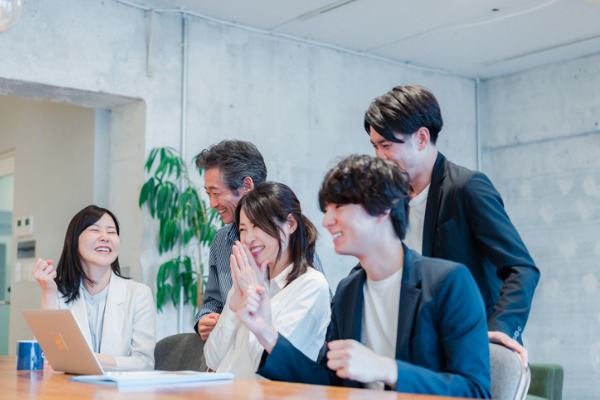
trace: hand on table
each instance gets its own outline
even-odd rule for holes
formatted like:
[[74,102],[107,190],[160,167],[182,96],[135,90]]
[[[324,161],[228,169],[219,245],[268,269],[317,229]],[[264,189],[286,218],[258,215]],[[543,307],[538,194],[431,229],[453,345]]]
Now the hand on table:
[[112,356],[105,355],[98,353],[94,353],[99,363],[103,365],[103,366],[116,367],[116,361],[114,357]]

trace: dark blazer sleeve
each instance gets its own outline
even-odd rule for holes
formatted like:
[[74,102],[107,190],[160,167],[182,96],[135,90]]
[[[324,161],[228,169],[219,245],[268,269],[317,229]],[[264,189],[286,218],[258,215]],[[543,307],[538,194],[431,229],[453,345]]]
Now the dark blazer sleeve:
[[[453,263],[453,267],[446,267],[451,263],[441,260],[436,260],[424,266],[420,308],[411,337],[409,362],[397,358],[398,374],[396,390],[400,392],[420,393],[475,398],[489,398],[490,379],[489,374],[489,348],[485,312],[479,291],[467,268]],[[404,328],[398,326],[399,331]]]
[[[265,352],[257,373],[266,378],[274,380],[300,383],[337,386],[342,385],[342,380],[338,378],[334,371],[329,370],[326,366],[326,354],[317,362],[313,361],[296,348],[283,335],[279,334],[277,341],[270,355]],[[327,342],[339,339],[336,334],[337,329],[335,316],[332,314],[331,320],[327,334]],[[360,386],[357,382],[356,387]]]
[[452,260],[467,266],[475,279],[484,301],[488,323],[488,330],[501,331],[519,341],[528,317],[535,288],[539,279],[539,272],[519,234],[507,214],[501,197],[487,176],[480,172],[470,170],[452,163],[439,153],[434,167],[427,205],[423,241],[423,256]]
[[514,339],[520,339],[520,335],[525,326],[529,313],[535,288],[539,279],[539,272],[519,234],[507,215],[501,197],[485,174],[475,172],[465,186],[464,200],[467,218],[473,234],[479,247],[492,264],[496,266],[496,274],[503,282],[500,291],[499,296],[488,319],[488,330],[505,332]]
[[257,371],[259,375],[272,380],[321,385],[336,385],[334,374],[324,366],[310,359],[292,345],[281,333],[278,337],[277,342],[271,353],[267,355],[263,358],[264,362]]
[[[269,355],[265,352],[257,373],[269,379],[301,383],[353,387],[365,387],[360,383],[352,380],[342,379],[337,376],[335,372],[327,368],[326,349],[323,349],[318,362],[311,360],[298,350],[283,336],[279,335],[275,346]],[[339,283],[334,297],[332,301],[331,314],[331,319],[326,336],[326,343],[342,339],[354,339],[360,341],[361,323],[363,310],[362,295],[362,288],[366,275],[364,270],[360,267],[355,269],[344,279]]]

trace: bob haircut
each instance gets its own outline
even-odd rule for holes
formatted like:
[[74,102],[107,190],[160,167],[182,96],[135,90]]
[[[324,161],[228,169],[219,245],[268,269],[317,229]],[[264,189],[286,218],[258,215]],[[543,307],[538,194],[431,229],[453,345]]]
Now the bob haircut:
[[[80,235],[90,226],[94,224],[106,214],[107,214],[113,219],[118,235],[120,232],[118,221],[115,215],[107,209],[99,207],[95,205],[89,205],[77,213],[70,222],[66,233],[63,247],[60,259],[56,270],[57,274],[55,281],[60,292],[66,299],[67,304],[78,299],[82,280],[92,283],[96,283],[88,277],[83,268],[79,254],[78,243]],[[122,277],[119,262],[117,257],[111,265],[112,271],[118,276]]]
[[242,210],[251,222],[265,232],[279,241],[277,262],[282,255],[281,240],[282,226],[287,220],[290,215],[296,220],[297,228],[289,237],[289,248],[290,260],[293,264],[292,271],[287,275],[286,286],[304,273],[308,267],[314,268],[314,259],[317,230],[310,220],[302,214],[300,203],[293,191],[285,184],[274,182],[264,182],[256,187],[242,198],[238,204],[235,215],[235,224],[239,235],[239,228],[240,214]]
[[394,230],[399,239],[404,239],[408,222],[408,204],[410,199],[408,174],[395,163],[367,155],[352,155],[342,160],[329,171],[325,176],[319,191],[319,207],[324,212],[328,204],[361,204],[370,216],[380,216],[389,210]]

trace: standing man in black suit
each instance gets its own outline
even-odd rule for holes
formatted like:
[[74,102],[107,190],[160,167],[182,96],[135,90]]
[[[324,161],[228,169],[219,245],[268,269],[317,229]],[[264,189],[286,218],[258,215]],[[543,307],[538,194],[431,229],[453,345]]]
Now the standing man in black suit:
[[487,176],[477,171],[472,171],[451,162],[438,151],[436,142],[443,125],[439,104],[431,92],[421,86],[398,86],[373,101],[365,114],[364,126],[378,157],[396,162],[409,174],[411,195],[408,233],[404,241],[409,247],[418,251],[425,256],[452,260],[466,265],[470,270],[483,296],[488,320],[488,335],[491,342],[499,343],[518,352],[527,363],[527,352],[522,345],[521,336],[528,317],[534,292],[540,274],[519,234],[506,213],[501,197]]

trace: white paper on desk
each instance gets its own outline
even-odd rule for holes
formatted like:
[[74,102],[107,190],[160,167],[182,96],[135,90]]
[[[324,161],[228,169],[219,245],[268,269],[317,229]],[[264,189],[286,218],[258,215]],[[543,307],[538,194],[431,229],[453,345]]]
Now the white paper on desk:
[[189,371],[128,371],[126,372],[109,372],[103,375],[82,375],[71,377],[71,380],[77,382],[90,383],[115,386],[119,388],[129,388],[139,386],[163,387],[175,384],[202,383],[225,381],[234,379],[234,375],[230,373],[220,373]]

